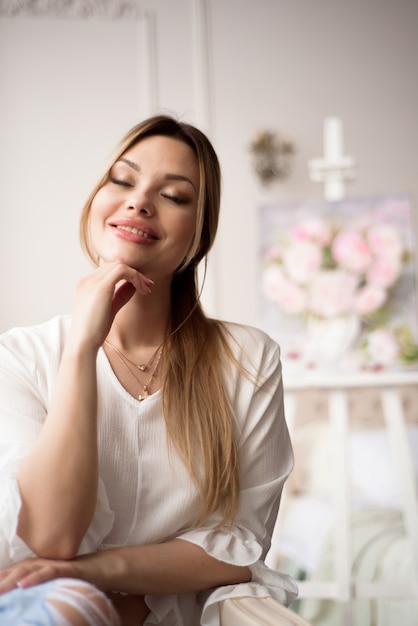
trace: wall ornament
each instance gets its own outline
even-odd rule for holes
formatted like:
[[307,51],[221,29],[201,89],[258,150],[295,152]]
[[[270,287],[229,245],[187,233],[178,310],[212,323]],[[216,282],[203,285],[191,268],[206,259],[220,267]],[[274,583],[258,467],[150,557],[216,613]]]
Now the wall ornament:
[[250,152],[252,153],[254,170],[258,178],[262,185],[267,185],[276,180],[281,180],[285,178],[290,174],[291,168],[291,159],[295,151],[294,145],[290,140],[283,138],[278,134],[268,130],[261,130],[256,133],[253,138],[250,145]]
[[53,0],[0,0],[0,16],[15,17],[44,17],[67,18],[78,18],[82,19],[93,18],[122,19],[142,19],[143,13],[135,0],[61,0],[57,1]]

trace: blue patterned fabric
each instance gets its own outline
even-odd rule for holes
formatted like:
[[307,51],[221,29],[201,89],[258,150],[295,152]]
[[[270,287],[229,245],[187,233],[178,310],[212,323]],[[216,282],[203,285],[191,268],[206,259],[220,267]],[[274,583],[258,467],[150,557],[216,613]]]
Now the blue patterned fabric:
[[1,626],[55,626],[46,604],[46,598],[48,594],[56,585],[56,581],[51,581],[32,588],[23,589],[17,588],[7,593],[0,596],[0,622]]

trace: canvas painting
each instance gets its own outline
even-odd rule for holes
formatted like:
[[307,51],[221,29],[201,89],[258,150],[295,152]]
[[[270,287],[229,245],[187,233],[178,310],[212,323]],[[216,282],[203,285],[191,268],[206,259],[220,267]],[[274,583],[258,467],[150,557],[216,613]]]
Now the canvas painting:
[[259,325],[278,341],[282,349],[282,358],[288,373],[318,371],[351,373],[361,371],[418,369],[418,332],[415,242],[415,228],[412,201],[407,193],[385,196],[352,198],[331,202],[321,200],[283,205],[262,206],[260,216]]

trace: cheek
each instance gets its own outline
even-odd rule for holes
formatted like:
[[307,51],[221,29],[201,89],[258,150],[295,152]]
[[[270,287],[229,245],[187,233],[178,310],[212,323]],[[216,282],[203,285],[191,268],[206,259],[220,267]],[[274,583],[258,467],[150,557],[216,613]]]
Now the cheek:
[[99,191],[94,198],[91,204],[89,219],[89,228],[91,235],[98,231],[102,228],[105,221],[111,212],[111,205],[109,201],[108,195]]
[[107,209],[109,205],[109,201],[105,192],[103,188],[96,193],[96,194],[91,204],[90,215],[91,218],[95,219],[96,217],[100,217],[105,214]]
[[100,234],[103,228],[103,224],[106,217],[106,206],[103,200],[102,194],[98,192],[91,204],[89,216],[87,223],[87,229],[90,241],[93,247],[95,249],[100,240]]
[[190,219],[185,221],[179,231],[179,239],[182,243],[183,248],[188,252],[191,248],[194,242],[195,237],[196,223],[195,219]]

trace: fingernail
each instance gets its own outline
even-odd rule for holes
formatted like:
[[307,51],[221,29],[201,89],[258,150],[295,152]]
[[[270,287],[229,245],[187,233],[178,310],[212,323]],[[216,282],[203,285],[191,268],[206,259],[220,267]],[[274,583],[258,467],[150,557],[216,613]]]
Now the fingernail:
[[149,287],[154,285],[155,284],[154,281],[148,278],[144,278],[144,280],[145,284]]

